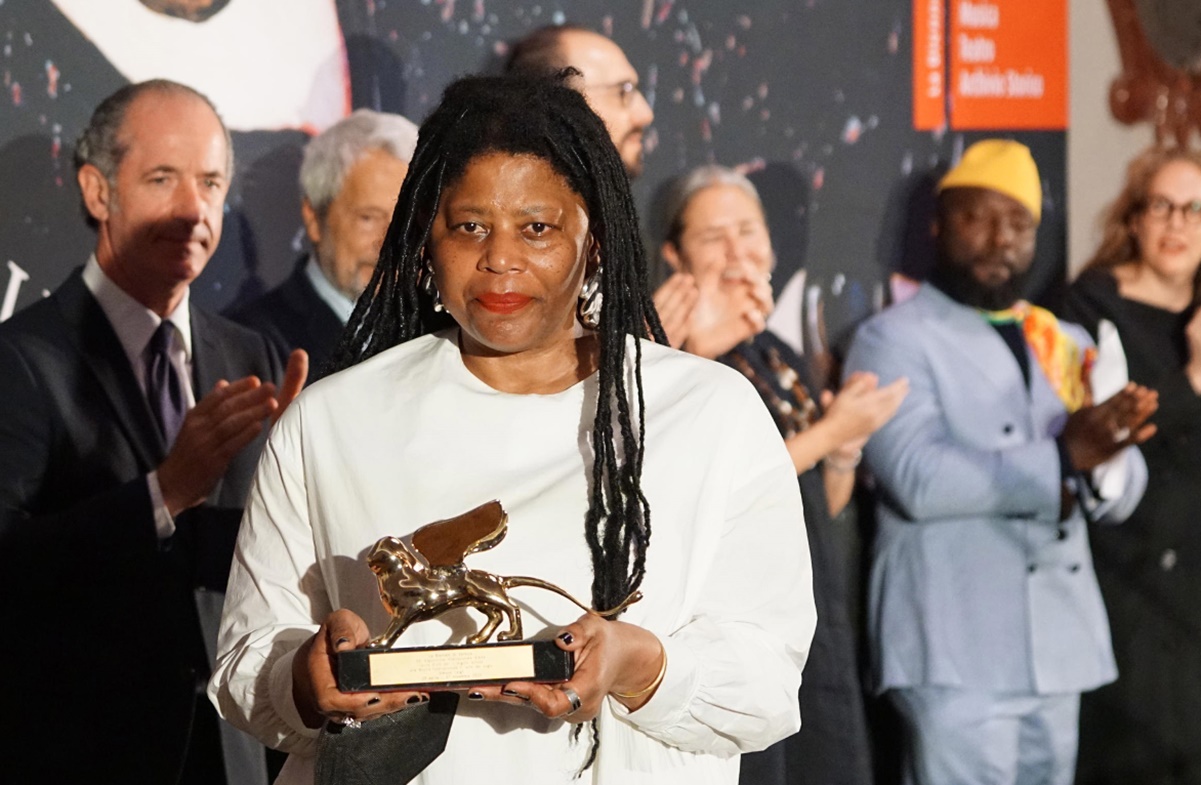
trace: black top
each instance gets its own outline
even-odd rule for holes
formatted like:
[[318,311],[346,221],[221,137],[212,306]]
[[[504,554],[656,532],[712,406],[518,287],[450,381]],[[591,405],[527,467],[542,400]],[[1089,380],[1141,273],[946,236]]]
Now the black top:
[[[741,782],[745,785],[866,785],[871,782],[870,753],[861,679],[862,641],[858,611],[861,576],[861,544],[853,504],[836,518],[830,517],[820,463],[799,476],[813,575],[813,587],[818,621],[804,671],[800,697],[803,728],[798,734],[761,752],[742,756]],[[807,363],[790,346],[770,332],[763,332],[717,359],[749,376],[783,434],[789,421],[778,409],[780,400],[795,408],[804,405],[789,379],[781,379],[776,360],[794,370],[806,395],[816,402],[818,398]]]
[[1184,331],[1193,311],[1174,312],[1122,297],[1111,273],[1092,269],[1082,274],[1069,292],[1064,315],[1082,324],[1096,337],[1100,319],[1113,323],[1123,344],[1130,380],[1159,391],[1159,408],[1152,419],[1159,431],[1141,447],[1150,474],[1146,491],[1135,513],[1121,525],[1092,527],[1090,533],[1096,571],[1109,614],[1119,680],[1082,698],[1078,784],[1083,785],[1115,785],[1133,782],[1152,782],[1173,785],[1201,782],[1201,745],[1197,744],[1201,699],[1201,681],[1196,676],[1201,654],[1201,466],[1201,400],[1182,372],[1189,356]]
[[[1196,486],[1201,480],[1201,400],[1182,370],[1189,357],[1184,330],[1192,316],[1192,308],[1177,313],[1120,296],[1114,277],[1105,271],[1093,270],[1083,273],[1071,289],[1065,307],[1066,317],[1083,325],[1096,339],[1099,320],[1106,319],[1116,326],[1127,360],[1129,379],[1159,392],[1159,409],[1150,420],[1158,426],[1158,433],[1140,447],[1148,464],[1150,478],[1148,489],[1133,517],[1118,529],[1137,534],[1138,545],[1131,541],[1123,546],[1123,553],[1111,554],[1125,562],[1133,558],[1150,558],[1158,562],[1164,548],[1185,548],[1195,561],[1201,578],[1201,493]],[[1190,613],[1201,623],[1201,612]]]

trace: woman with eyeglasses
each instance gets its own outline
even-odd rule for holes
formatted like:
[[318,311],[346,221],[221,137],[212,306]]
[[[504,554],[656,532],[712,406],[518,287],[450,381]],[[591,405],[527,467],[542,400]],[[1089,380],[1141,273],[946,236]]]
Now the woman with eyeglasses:
[[[1129,380],[1159,391],[1159,409],[1152,419],[1159,431],[1142,446],[1151,478],[1140,506],[1123,525],[1090,531],[1097,575],[1107,603],[1119,673],[1117,682],[1083,697],[1078,783],[1201,783],[1201,621],[1201,399],[1201,163],[1201,152],[1176,149],[1149,149],[1131,161],[1123,191],[1104,215],[1102,244],[1071,289],[1065,309],[1067,317],[1088,327],[1102,348],[1099,363],[1110,363],[1106,347],[1121,347]],[[1101,395],[1099,373],[1094,372],[1094,387]]]

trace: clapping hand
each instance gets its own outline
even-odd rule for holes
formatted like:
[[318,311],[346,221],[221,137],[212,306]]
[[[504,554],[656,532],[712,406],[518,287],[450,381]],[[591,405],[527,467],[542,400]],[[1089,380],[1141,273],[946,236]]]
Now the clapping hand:
[[685,351],[712,359],[718,357],[766,329],[766,318],[774,308],[769,277],[760,272],[753,264],[746,262],[726,269],[722,275],[700,283],[700,297],[692,313],[688,337],[684,345]]
[[233,382],[221,380],[187,413],[174,443],[156,471],[164,503],[172,516],[204,501],[224,474],[231,460],[259,435],[267,418],[274,423],[303,387],[308,368],[308,357],[304,350],[298,349],[290,355],[283,385],[278,389],[270,382],[265,383],[255,376],[248,376]]
[[283,381],[275,398],[277,405],[271,416],[271,423],[274,424],[300,392],[306,382],[309,369],[309,358],[307,352],[302,349],[295,349],[290,353]]
[[1062,439],[1074,468],[1083,471],[1088,471],[1105,462],[1127,446],[1140,444],[1151,438],[1156,433],[1156,425],[1146,422],[1158,407],[1158,392],[1134,383],[1128,383],[1124,388],[1103,403],[1094,405],[1090,402],[1069,416],[1062,433]]
[[851,450],[851,445],[862,447],[868,437],[889,420],[895,413],[908,392],[908,380],[902,377],[883,387],[879,386],[877,376],[871,372],[858,371],[849,375],[838,393],[823,391],[822,402],[825,413],[821,420],[830,427],[834,442]]
[[692,275],[678,272],[670,276],[655,292],[653,296],[654,304],[662,326],[672,348],[680,348],[688,338],[690,321],[699,296],[696,280]]

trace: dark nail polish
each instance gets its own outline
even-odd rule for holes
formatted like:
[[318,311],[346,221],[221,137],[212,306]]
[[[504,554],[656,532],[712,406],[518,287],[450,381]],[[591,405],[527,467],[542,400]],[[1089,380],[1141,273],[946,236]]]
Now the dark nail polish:
[[335,645],[335,649],[340,649],[344,645],[349,644],[349,639],[345,637],[341,637],[336,640]]
[[507,689],[503,689],[500,694],[510,697],[516,698],[527,702],[530,701],[530,698],[515,691]]
[[483,700],[484,698],[483,694],[478,692],[472,691],[467,696],[469,700],[478,701]]
[[420,694],[420,701],[423,703],[427,702],[430,700],[430,696],[426,694],[422,694],[421,696]]
[[372,706],[377,704],[381,702],[381,700],[378,696],[370,699],[367,703],[368,706]]
[[564,632],[557,637],[566,644],[570,645],[573,642],[574,638],[570,632]]
[[406,701],[406,705],[416,705],[422,703],[422,697],[419,695],[414,695],[409,697]]

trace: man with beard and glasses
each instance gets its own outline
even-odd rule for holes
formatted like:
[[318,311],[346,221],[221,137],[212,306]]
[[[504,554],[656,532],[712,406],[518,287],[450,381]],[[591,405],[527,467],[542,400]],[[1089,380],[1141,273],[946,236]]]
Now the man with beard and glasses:
[[[652,107],[642,92],[638,73],[621,48],[609,38],[580,25],[558,24],[541,27],[514,43],[506,67],[506,72],[551,74],[570,67],[579,73],[569,82],[571,86],[585,96],[590,108],[603,120],[630,180],[640,177],[644,168],[644,134],[655,118]],[[699,293],[695,279],[689,273],[675,272],[664,281],[654,293],[654,303],[671,346],[679,349],[691,333],[690,324]]]
[[609,38],[580,25],[560,24],[539,28],[514,44],[506,66],[507,72],[554,73],[570,66],[580,73],[572,80],[572,87],[584,95],[590,107],[604,122],[629,178],[637,178],[644,169],[644,133],[654,120],[654,114],[641,89],[638,73],[620,47]]
[[1087,332],[1019,299],[1033,260],[1042,196],[1038,171],[1028,149],[1014,141],[988,140],[973,145],[938,185],[936,270],[913,298],[878,315],[860,327],[847,360],[846,373],[873,372],[883,385],[905,376],[911,389],[895,416],[869,439],[863,455],[879,486],[878,521],[868,592],[869,634],[875,688],[894,703],[905,726],[905,783],[1072,783],[1075,768],[1079,694],[1116,678],[1106,614],[1093,570],[1085,521],[1120,522],[1136,507],[1146,485],[1146,467],[1136,446],[1155,432],[1146,420],[1158,405],[1155,392],[1131,383],[1103,403],[1093,404],[1089,373],[1095,352]]

